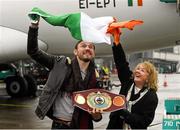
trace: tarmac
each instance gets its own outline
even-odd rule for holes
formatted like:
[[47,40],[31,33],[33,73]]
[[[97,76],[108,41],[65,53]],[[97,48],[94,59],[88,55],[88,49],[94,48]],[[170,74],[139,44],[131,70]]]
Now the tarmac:
[[[0,84],[0,129],[50,129],[52,121],[48,118],[46,116],[44,120],[42,120],[38,119],[34,112],[39,98],[35,98],[31,97],[27,98],[18,98],[16,99],[11,97],[7,95],[5,88],[5,84]],[[171,97],[175,97],[180,98],[180,74],[169,74],[163,75],[165,74],[159,74],[158,79],[159,77],[159,89],[157,93],[158,95],[159,101],[154,120],[148,128],[148,130],[158,130],[162,129],[162,124],[163,116],[165,113],[164,104],[164,100]],[[98,123],[94,123],[95,129],[105,129],[107,126],[109,119],[109,113],[103,113],[103,119],[99,122]],[[114,84],[119,84],[119,82],[117,76],[112,76],[112,80]],[[114,88],[110,91],[114,93],[116,93],[120,92],[119,91],[120,87],[112,87]]]

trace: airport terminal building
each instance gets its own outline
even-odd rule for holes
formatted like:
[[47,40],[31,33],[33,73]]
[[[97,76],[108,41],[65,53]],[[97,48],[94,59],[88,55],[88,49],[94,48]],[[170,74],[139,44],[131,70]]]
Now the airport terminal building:
[[[134,68],[137,64],[143,61],[145,61],[147,60],[152,62],[156,67],[159,73],[180,73],[180,46],[173,46],[175,47],[164,48],[162,49],[152,50],[141,52],[131,54],[127,56],[127,58],[130,64],[130,68]],[[115,68],[115,65],[112,56],[106,56],[104,57],[97,57],[95,61],[96,63],[101,65],[106,64],[108,64],[109,67],[113,72]]]
[[171,47],[162,49],[147,51],[130,55],[129,58],[130,64],[133,68],[137,63],[147,60],[151,61],[155,65],[158,70],[159,73],[179,73],[180,71],[180,46],[173,46],[175,47]]

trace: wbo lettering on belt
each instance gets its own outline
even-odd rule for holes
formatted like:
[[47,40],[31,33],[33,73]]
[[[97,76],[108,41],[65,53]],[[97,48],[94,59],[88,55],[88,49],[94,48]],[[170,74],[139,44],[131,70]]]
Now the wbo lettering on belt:
[[119,95],[115,94],[103,89],[88,89],[90,90],[78,91],[73,93],[73,102],[74,106],[76,106],[86,111],[93,111],[91,110],[96,109],[101,111],[101,110],[105,112],[109,112],[116,111],[122,109],[124,109],[126,107],[126,103],[125,96],[123,95]]

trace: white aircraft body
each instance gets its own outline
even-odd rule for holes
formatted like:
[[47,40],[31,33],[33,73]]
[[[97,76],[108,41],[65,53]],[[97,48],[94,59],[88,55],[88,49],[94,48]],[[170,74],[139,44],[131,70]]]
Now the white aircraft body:
[[[168,3],[160,2],[160,0],[142,0],[143,6],[137,6],[137,0],[133,0],[133,6],[128,6],[128,0],[0,0],[0,25],[1,35],[0,44],[0,62],[4,62],[10,60],[14,60],[23,58],[27,58],[26,49],[27,40],[27,36],[28,28],[30,24],[30,20],[27,15],[33,7],[38,7],[54,15],[64,14],[78,12],[84,12],[88,14],[91,18],[106,16],[112,16],[117,17],[118,21],[122,21],[135,19],[144,20],[144,25],[136,26],[132,32],[126,29],[122,29],[123,33],[121,36],[121,41],[123,45],[127,52],[141,51],[144,50],[176,45],[176,41],[180,40],[180,18],[176,10],[176,3]],[[39,34],[39,38],[42,42],[41,47],[49,53],[58,54],[72,54],[73,48],[76,41],[71,35],[67,28],[61,27],[53,26],[41,19],[40,22]],[[111,47],[110,45],[103,44],[99,44],[96,48],[96,53],[101,55],[112,54]],[[6,27],[7,32],[3,31]]]
[[[106,16],[113,16],[119,20],[117,21],[123,21],[136,19],[137,20],[143,20],[144,24],[135,27],[133,31],[130,31],[126,29],[122,29],[121,41],[126,51],[130,53],[132,52],[165,47],[169,46],[173,46],[180,41],[180,17],[178,13],[176,13],[176,3],[168,3],[160,2],[160,0],[142,0],[143,6],[138,6],[137,3],[138,0],[132,0],[134,6],[128,6],[128,0],[0,0],[0,63],[8,62],[17,60],[22,59],[29,58],[26,52],[27,40],[27,35],[30,23],[30,18],[29,20],[28,14],[33,7],[38,7],[51,14],[56,15],[61,15],[69,13],[79,12],[83,12],[87,14],[92,18]],[[39,25],[39,47],[51,54],[56,54],[71,55],[73,51],[74,46],[77,41],[71,35],[67,28],[55,26],[50,25],[41,18]],[[6,82],[8,89],[10,96],[17,96],[23,91],[27,91],[28,88],[23,88],[20,86],[25,86],[25,82],[16,77]],[[111,45],[103,44],[96,44],[96,55],[106,55],[112,54]],[[27,80],[29,85],[29,80]]]

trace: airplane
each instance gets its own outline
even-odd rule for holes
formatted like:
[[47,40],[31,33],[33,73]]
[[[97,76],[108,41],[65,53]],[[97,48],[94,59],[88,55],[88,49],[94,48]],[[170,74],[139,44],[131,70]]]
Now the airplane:
[[[165,47],[172,46],[179,44],[180,38],[180,15],[175,11],[179,12],[179,0],[0,0],[0,63],[10,62],[29,58],[26,52],[27,41],[27,37],[28,29],[30,24],[30,20],[28,14],[33,7],[38,7],[52,14],[56,15],[72,13],[77,12],[83,12],[87,14],[93,18],[105,16],[112,16],[118,19],[118,21],[124,21],[129,20],[136,19],[144,21],[144,24],[136,27],[133,31],[122,29],[121,41],[123,46],[126,52],[129,53]],[[39,28],[39,44],[40,48],[47,52],[52,54],[65,55],[72,55],[74,45],[77,41],[73,38],[67,29],[63,27],[52,26],[48,24],[41,18]],[[19,81],[19,76],[15,76],[6,82],[10,85],[7,85],[9,91],[11,96],[17,96],[20,94],[20,90],[25,83],[21,83],[24,78],[21,76]],[[111,45],[103,44],[96,44],[96,55],[108,55],[112,54]],[[31,80],[26,79],[29,85]]]

